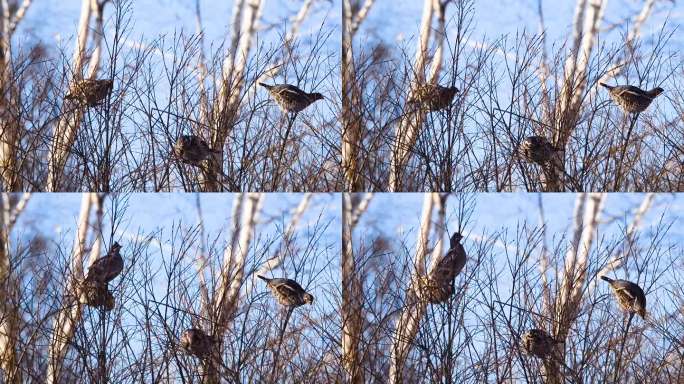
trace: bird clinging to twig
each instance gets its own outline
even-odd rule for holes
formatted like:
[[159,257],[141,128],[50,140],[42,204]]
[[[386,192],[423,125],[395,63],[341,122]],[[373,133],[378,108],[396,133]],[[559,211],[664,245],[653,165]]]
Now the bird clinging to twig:
[[550,162],[554,153],[558,151],[547,139],[541,136],[529,136],[524,139],[518,148],[518,153],[521,158],[527,162],[534,163],[544,166]]
[[530,329],[522,335],[520,340],[522,348],[526,353],[530,354],[543,359],[549,357],[553,350],[554,345],[558,343],[556,340],[543,330],[539,329]]
[[202,330],[197,328],[189,328],[184,331],[180,339],[180,346],[187,352],[199,358],[203,359],[210,355],[214,342],[214,340]]
[[422,84],[417,87],[414,94],[408,102],[410,104],[418,105],[419,107],[428,111],[437,111],[447,108],[452,102],[456,94],[459,91],[455,86],[447,87],[435,84]]
[[70,92],[64,98],[68,100],[75,100],[90,107],[94,107],[102,103],[112,90],[113,86],[113,80],[107,79],[84,79],[75,84]]
[[429,276],[424,276],[419,280],[421,296],[430,303],[438,303],[445,302],[455,291],[454,280],[464,267],[467,260],[467,256],[465,250],[460,242],[463,237],[460,232],[455,232],[450,239],[450,248],[434,269],[430,272]]
[[274,278],[270,279],[259,275],[255,276],[265,281],[268,287],[281,305],[289,307],[297,307],[306,304],[313,304],[314,296],[308,293],[294,280],[283,278]]
[[282,84],[270,85],[263,83],[257,83],[263,87],[265,87],[278,104],[283,112],[297,113],[303,110],[316,101],[324,98],[321,93],[308,93],[293,85],[287,84]]
[[629,313],[636,313],[644,319],[646,315],[646,297],[641,287],[634,283],[626,280],[614,280],[604,276],[599,276],[602,280],[607,281],[610,285],[613,293],[616,298],[621,309]]
[[611,86],[604,83],[600,83],[598,84],[608,89],[610,97],[625,111],[629,113],[639,113],[644,111],[651,103],[654,99],[664,91],[661,87],[657,87],[648,91],[643,90],[635,86],[629,85],[623,85]]
[[90,282],[97,283],[105,285],[119,275],[123,269],[123,260],[120,254],[121,247],[116,241],[110,248],[109,252],[104,256],[94,261],[88,271],[85,281]]
[[202,161],[210,159],[221,152],[212,150],[211,149],[208,144],[198,136],[194,135],[182,135],[177,140],[173,148],[174,154],[184,163],[199,167]]

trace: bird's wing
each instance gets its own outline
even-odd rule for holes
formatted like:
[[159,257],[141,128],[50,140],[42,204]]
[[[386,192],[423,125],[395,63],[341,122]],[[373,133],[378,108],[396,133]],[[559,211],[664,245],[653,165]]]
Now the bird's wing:
[[284,294],[297,295],[304,293],[304,289],[295,281],[290,279],[284,279],[283,283],[278,284],[277,289]]
[[307,93],[295,86],[287,84],[285,84],[278,88],[277,91],[280,95],[285,96],[299,97],[306,94]]
[[645,92],[639,88],[634,86],[624,86],[620,88],[620,95],[625,96],[638,97],[642,97],[647,96]]
[[617,287],[615,288],[616,292],[617,292],[626,296],[631,300],[634,300],[635,298],[634,294],[628,289],[625,287]]

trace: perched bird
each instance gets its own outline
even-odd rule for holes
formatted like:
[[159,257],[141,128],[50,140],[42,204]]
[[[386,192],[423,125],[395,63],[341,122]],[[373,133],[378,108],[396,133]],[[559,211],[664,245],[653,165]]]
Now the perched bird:
[[314,300],[314,296],[308,293],[294,280],[283,278],[274,278],[270,279],[259,275],[255,276],[263,280],[267,283],[267,286],[276,297],[279,303],[282,305],[290,307],[295,307],[307,304],[312,304]]
[[606,281],[610,284],[612,291],[618,302],[618,303],[622,310],[631,313],[635,313],[642,317],[642,320],[646,315],[646,298],[642,289],[635,283],[625,280],[614,280],[604,276],[599,276],[602,280]]
[[430,303],[436,303],[445,302],[455,291],[454,280],[464,267],[466,263],[467,257],[466,253],[459,241],[463,238],[460,232],[455,232],[450,239],[450,248],[434,269],[430,272],[429,276],[424,276],[419,280],[421,296]]
[[85,281],[90,282],[97,283],[105,285],[119,275],[123,269],[123,260],[120,254],[121,247],[116,241],[110,248],[109,252],[104,256],[94,261],[88,271]]
[[115,306],[115,300],[113,295],[108,289],[106,284],[102,284],[97,282],[89,282],[87,281],[82,284],[81,299],[82,303],[91,307],[98,308],[103,308],[107,311],[111,311]]
[[418,280],[419,287],[418,291],[421,299],[433,304],[445,303],[455,292],[455,288],[453,280],[450,282],[445,281],[428,276],[420,276]]
[[429,111],[436,111],[444,109],[448,107],[459,90],[455,86],[448,87],[432,84],[422,84],[416,88],[415,92],[409,101],[410,104],[416,104],[422,108]]
[[75,84],[72,90],[64,98],[68,100],[76,100],[90,107],[94,107],[102,103],[112,90],[113,86],[113,80],[105,79],[107,80],[97,80],[85,79]]
[[550,162],[554,153],[558,151],[547,139],[541,136],[529,136],[522,141],[518,148],[518,153],[521,158],[527,162],[532,162],[541,165],[545,165]]
[[540,358],[546,358],[551,355],[554,345],[557,344],[556,340],[543,330],[539,329],[531,329],[523,334],[521,337],[521,346],[525,352]]
[[190,165],[199,166],[202,161],[209,159],[221,153],[220,152],[211,150],[208,144],[198,136],[192,135],[182,135],[177,139],[173,149],[175,155],[183,162]]
[[282,84],[270,85],[262,83],[257,83],[266,88],[270,94],[275,100],[284,112],[290,112],[294,113],[299,112],[306,108],[311,104],[318,100],[324,99],[323,95],[319,93],[308,93],[295,86],[287,84]]
[[203,359],[210,355],[214,342],[214,340],[202,330],[197,328],[189,328],[184,331],[180,339],[180,346],[187,352],[199,358]]
[[612,86],[602,83],[598,83],[602,86],[608,89],[611,98],[625,111],[629,113],[639,113],[644,111],[657,96],[664,92],[663,88],[658,87],[648,91],[643,90],[637,87],[629,85],[622,85]]

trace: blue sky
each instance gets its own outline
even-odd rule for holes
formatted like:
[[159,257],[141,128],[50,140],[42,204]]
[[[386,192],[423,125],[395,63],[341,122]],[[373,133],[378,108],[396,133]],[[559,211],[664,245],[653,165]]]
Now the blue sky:
[[[539,20],[537,10],[537,0],[476,0],[474,7],[475,15],[474,19],[475,29],[472,38],[477,39],[485,35],[491,40],[503,35],[525,30],[535,33],[539,31]],[[367,21],[363,27],[368,31],[376,31],[376,35],[392,41],[411,38],[419,28],[423,2],[418,0],[401,2],[401,7],[397,7],[397,2],[389,0],[377,0],[375,7],[369,14]],[[549,43],[565,39],[568,35],[572,24],[576,0],[541,0]],[[657,33],[668,16],[672,27],[684,20],[684,6],[679,2],[657,1],[652,16],[642,29],[644,38]],[[606,24],[618,23],[627,17],[638,13],[642,8],[643,1],[608,1],[604,19]],[[447,21],[454,17],[455,7],[452,3],[447,9]],[[673,42],[684,43],[682,33],[674,36]],[[448,36],[455,34],[453,22]],[[393,18],[388,18],[387,14],[392,14]]]

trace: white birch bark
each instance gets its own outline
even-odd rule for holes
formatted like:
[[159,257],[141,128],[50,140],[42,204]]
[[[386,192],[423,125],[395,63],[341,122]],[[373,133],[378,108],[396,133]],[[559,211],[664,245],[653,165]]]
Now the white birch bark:
[[[97,226],[102,224],[102,197],[92,193],[87,193],[82,196],[81,208],[78,221],[77,232],[74,242],[70,265],[71,273],[67,276],[65,290],[63,294],[63,306],[57,315],[53,325],[52,333],[48,347],[48,359],[46,380],[48,384],[58,383],[63,360],[82,313],[82,308],[78,299],[79,295],[78,286],[84,275],[83,268],[88,231],[91,227],[89,220],[93,206],[98,216],[92,226],[93,233],[97,239],[101,236],[102,228]],[[91,251],[90,263],[96,258]],[[95,248],[99,248],[99,240],[95,240]]]
[[421,223],[417,240],[413,264],[414,266],[409,286],[406,291],[404,305],[396,324],[395,331],[390,353],[389,383],[402,383],[402,372],[413,342],[417,334],[420,323],[426,312],[426,302],[419,299],[417,291],[418,285],[417,280],[419,276],[425,275],[425,261],[427,250],[427,244],[431,226],[433,209],[436,204],[439,210],[442,201],[437,193],[425,193],[421,217]]
[[[428,81],[435,82],[438,78],[442,63],[443,41],[446,33],[445,29],[444,16],[446,4],[442,5],[439,0],[425,0],[421,22],[419,43],[414,62],[414,68],[415,78],[410,87],[408,94],[408,100],[414,95],[417,87],[426,82],[425,70],[428,64],[428,49],[431,33],[431,27],[434,15],[438,17],[438,29],[435,33],[436,52],[432,59],[428,77]],[[420,110],[407,112],[397,125],[395,141],[392,150],[389,173],[388,190],[393,193],[402,189],[401,182],[404,170],[409,160],[411,151],[419,133],[426,113]]]
[[[76,83],[82,80],[84,68],[88,78],[94,78],[98,71],[100,63],[101,39],[104,33],[102,18],[103,7],[98,4],[97,0],[82,0],[81,13],[78,26],[76,47],[71,61],[73,76],[69,88],[73,89]],[[50,192],[59,191],[65,164],[74,141],[84,113],[79,108],[75,110],[66,110],[63,104],[60,118],[56,124],[48,153],[48,172],[46,189]],[[90,20],[95,16],[96,24],[93,55],[86,69],[85,64],[88,39],[90,34]]]

